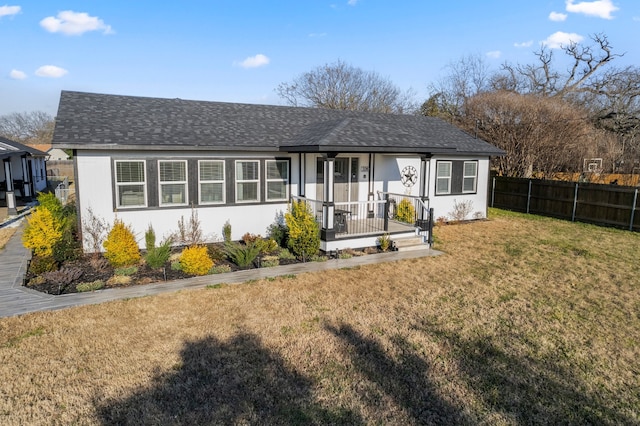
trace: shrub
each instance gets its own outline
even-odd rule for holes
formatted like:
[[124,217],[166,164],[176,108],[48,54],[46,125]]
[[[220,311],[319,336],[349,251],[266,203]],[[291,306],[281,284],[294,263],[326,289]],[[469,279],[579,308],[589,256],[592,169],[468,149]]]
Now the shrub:
[[140,251],[134,236],[133,231],[120,220],[116,219],[113,227],[108,234],[106,239],[103,244],[105,251],[105,257],[113,267],[129,266],[134,264],[140,260]]
[[130,276],[133,275],[138,272],[138,267],[136,266],[127,266],[129,267],[124,267],[116,268],[114,271],[114,275]]
[[190,217],[188,223],[185,223],[184,216],[182,216],[178,222],[178,232],[172,239],[176,240],[178,244],[188,246],[188,247],[201,245],[203,242],[203,233],[196,208],[192,208]]
[[182,266],[179,260],[178,260],[171,262],[170,266],[172,271],[182,271]]
[[415,209],[413,205],[409,199],[403,198],[398,204],[395,218],[398,221],[408,223],[414,223],[415,219]]
[[377,242],[380,247],[381,251],[386,251],[390,248],[391,244],[391,240],[389,234],[386,233],[381,236],[377,238]]
[[53,256],[53,246],[62,238],[64,222],[61,218],[54,216],[48,208],[38,207],[27,221],[27,225],[22,236],[24,246],[33,250],[34,254],[40,256]]
[[91,249],[92,253],[96,254],[100,252],[103,245],[104,235],[108,228],[107,222],[95,215],[91,207],[87,209],[88,216],[82,221],[82,226],[83,236]]
[[217,274],[231,272],[231,267],[228,265],[224,264],[222,265],[218,265],[214,266],[209,270],[208,274]]
[[261,265],[263,267],[274,267],[279,265],[279,257],[277,256],[269,255],[271,256],[266,256],[262,258]]
[[280,247],[287,247],[288,237],[289,231],[285,222],[284,214],[281,212],[277,213],[274,221],[267,229],[267,237],[271,239],[275,240]]
[[208,244],[207,247],[209,256],[214,262],[223,260],[227,257],[224,248],[219,244]]
[[222,232],[223,234],[223,239],[225,243],[231,242],[232,229],[229,220],[227,220],[223,226]]
[[213,266],[214,264],[207,252],[207,248],[204,246],[192,246],[183,250],[183,251],[180,257],[180,264],[182,271],[188,274],[199,275],[206,275]]
[[454,199],[454,204],[453,211],[449,213],[449,217],[454,221],[462,221],[466,219],[469,214],[473,211],[473,201],[469,200],[458,202]]
[[294,260],[297,258],[286,248],[281,248],[278,253],[278,255],[279,259],[284,260]]
[[167,262],[171,254],[171,247],[172,239],[168,238],[162,242],[159,247],[155,247],[156,236],[151,224],[145,234],[145,239],[147,251],[144,258],[147,264],[152,268],[157,269],[163,267]]
[[98,290],[104,288],[105,284],[104,281],[100,280],[95,280],[97,281],[90,282],[86,282],[80,283],[76,285],[76,290],[79,292],[86,292]]
[[58,264],[56,260],[53,256],[34,256],[31,261],[29,268],[29,271],[35,275],[39,275],[46,272],[56,271],[58,268]]
[[241,268],[245,268],[251,265],[260,253],[260,248],[255,244],[242,245],[242,244],[229,242],[225,246],[225,251],[230,260]]
[[318,225],[312,212],[304,201],[292,202],[289,211],[284,215],[289,232],[288,248],[297,256],[304,260],[308,257],[314,256],[318,253],[320,246],[320,238]]
[[37,197],[38,202],[40,208],[44,208],[50,211],[54,217],[61,219],[64,217],[64,208],[60,200],[56,197],[54,193],[39,193]]
[[74,281],[79,279],[83,274],[82,268],[61,268],[60,270],[49,272],[42,274],[46,281],[52,284],[58,284],[58,294],[62,294],[62,293],[66,288],[69,285]]
[[131,276],[121,275],[114,275],[107,280],[106,284],[110,286],[125,286],[131,284],[133,280]]
[[70,225],[71,222],[68,217],[67,224],[63,231],[62,237],[52,246],[52,254],[57,261],[62,262],[74,260],[79,258],[82,252],[79,241],[76,238],[73,229],[75,227]]

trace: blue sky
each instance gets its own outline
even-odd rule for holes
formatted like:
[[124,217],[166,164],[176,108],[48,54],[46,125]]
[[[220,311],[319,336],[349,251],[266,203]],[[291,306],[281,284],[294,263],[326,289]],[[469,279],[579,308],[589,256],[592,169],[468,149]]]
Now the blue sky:
[[40,110],[55,115],[60,91],[64,90],[232,102],[282,104],[274,90],[278,85],[320,65],[340,60],[388,78],[404,90],[412,88],[420,101],[428,97],[428,85],[442,77],[448,64],[468,54],[481,55],[490,67],[497,68],[504,62],[531,63],[535,60],[533,53],[543,43],[552,48],[569,40],[589,42],[589,34],[605,33],[617,53],[625,53],[624,57],[614,60],[617,66],[640,65],[640,0],[528,0],[457,0],[441,1],[419,0],[284,0],[272,1],[228,0],[153,1],[87,0],[11,0],[7,3],[0,2],[0,114]]

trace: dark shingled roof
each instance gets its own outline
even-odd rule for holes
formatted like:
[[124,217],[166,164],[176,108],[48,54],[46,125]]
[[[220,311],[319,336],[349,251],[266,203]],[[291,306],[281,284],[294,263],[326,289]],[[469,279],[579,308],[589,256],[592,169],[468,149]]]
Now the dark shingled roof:
[[15,155],[27,154],[34,157],[46,157],[48,154],[39,150],[23,144],[11,140],[4,137],[0,136],[0,159]]
[[53,146],[61,148],[90,149],[116,148],[120,149],[157,150],[180,149],[185,150],[270,151],[277,150],[291,152],[371,152],[444,153],[500,155],[505,153],[485,141],[475,138],[438,118],[418,116],[369,113],[308,108],[124,96],[62,91],[53,139]]

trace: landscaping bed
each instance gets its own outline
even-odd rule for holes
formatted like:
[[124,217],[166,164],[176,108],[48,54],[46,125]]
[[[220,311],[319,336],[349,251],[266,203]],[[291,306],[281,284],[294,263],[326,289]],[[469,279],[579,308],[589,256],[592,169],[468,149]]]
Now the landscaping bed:
[[[139,265],[119,268],[112,267],[102,254],[94,255],[83,255],[74,260],[67,261],[57,265],[57,270],[50,275],[38,271],[38,259],[34,258],[30,263],[24,282],[26,287],[45,293],[56,295],[82,292],[110,288],[124,287],[190,278],[197,275],[187,273],[180,269],[178,259],[182,249],[174,248],[169,261],[162,268],[152,268],[143,261]],[[209,255],[214,258],[214,266],[210,269],[209,274],[223,273],[256,268],[302,263],[302,260],[296,258],[285,249],[279,248],[275,254],[268,256],[260,256],[248,266],[244,267],[239,266],[224,256],[224,243],[207,244]],[[347,249],[334,254],[335,257],[345,258],[380,253],[380,248],[370,247],[360,250]],[[331,257],[322,252],[307,261],[326,261]]]

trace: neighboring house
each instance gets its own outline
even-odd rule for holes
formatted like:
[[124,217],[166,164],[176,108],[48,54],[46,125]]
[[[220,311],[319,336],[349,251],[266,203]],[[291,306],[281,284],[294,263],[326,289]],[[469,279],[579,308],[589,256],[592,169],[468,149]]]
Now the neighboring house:
[[468,217],[486,217],[490,157],[505,154],[501,150],[458,129],[442,120],[430,117],[368,113],[292,107],[225,103],[110,95],[62,91],[53,139],[53,147],[72,149],[75,164],[76,198],[81,220],[87,221],[89,208],[97,216],[112,222],[117,217],[133,227],[140,245],[144,248],[144,231],[152,224],[159,237],[175,232],[180,218],[188,219],[195,208],[205,234],[220,236],[225,222],[231,223],[233,240],[248,232],[265,235],[267,227],[286,209],[292,199],[306,199],[320,225],[323,251],[373,246],[379,236],[389,232],[393,239],[421,234],[427,242],[430,208],[435,217],[446,216],[463,203],[472,208]]
[[0,136],[0,158],[2,165],[0,172],[0,201],[8,208],[9,214],[17,214],[16,197],[25,198],[27,199],[33,197],[40,191],[44,190],[47,186],[45,161],[48,154],[36,149],[8,139]]
[[47,153],[47,160],[60,161],[69,160],[69,156],[63,149],[57,148],[52,148],[51,144],[31,144],[30,142],[29,146],[43,152]]

